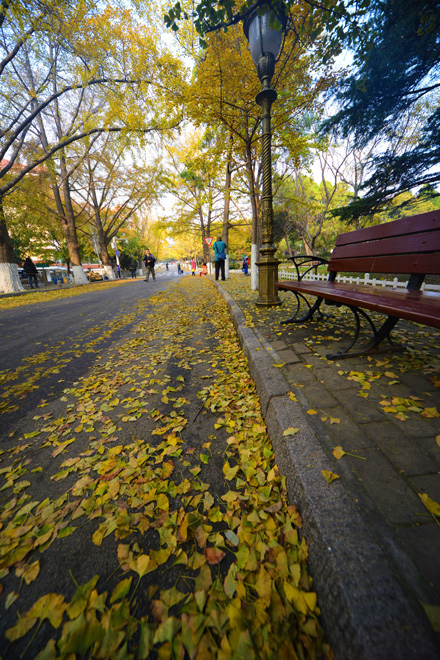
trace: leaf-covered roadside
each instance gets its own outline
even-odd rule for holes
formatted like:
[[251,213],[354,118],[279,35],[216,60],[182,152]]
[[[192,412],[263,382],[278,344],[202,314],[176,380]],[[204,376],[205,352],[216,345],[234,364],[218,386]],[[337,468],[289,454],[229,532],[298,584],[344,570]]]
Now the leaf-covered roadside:
[[23,293],[19,295],[9,296],[0,297],[0,310],[9,309],[13,309],[24,305],[35,304],[61,298],[66,298],[83,294],[92,291],[96,291],[98,286],[102,290],[136,282],[137,280],[128,279],[126,280],[121,280],[97,283],[86,284],[81,286],[70,286],[66,288],[62,288],[42,291],[31,291]]
[[[26,437],[20,438],[1,456],[2,497],[0,552],[3,608],[7,607],[1,628],[10,644],[5,657],[90,658],[305,658],[332,657],[318,621],[319,611],[307,571],[307,545],[298,535],[302,520],[295,506],[287,504],[285,485],[275,465],[272,448],[261,416],[258,399],[226,308],[209,281],[189,278],[152,299],[146,320],[105,357],[76,386],[65,391],[65,415],[54,420],[47,405]],[[38,483],[47,486],[47,499],[35,498]]]

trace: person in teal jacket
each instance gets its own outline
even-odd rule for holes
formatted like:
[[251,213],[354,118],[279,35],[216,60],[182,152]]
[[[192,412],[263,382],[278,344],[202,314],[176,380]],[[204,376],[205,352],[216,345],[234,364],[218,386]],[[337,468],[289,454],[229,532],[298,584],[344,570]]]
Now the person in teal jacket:
[[219,278],[219,274],[221,274],[221,280],[224,281],[225,279],[225,265],[227,245],[222,239],[221,237],[217,237],[216,241],[213,245],[214,252],[215,266],[215,280],[217,281]]

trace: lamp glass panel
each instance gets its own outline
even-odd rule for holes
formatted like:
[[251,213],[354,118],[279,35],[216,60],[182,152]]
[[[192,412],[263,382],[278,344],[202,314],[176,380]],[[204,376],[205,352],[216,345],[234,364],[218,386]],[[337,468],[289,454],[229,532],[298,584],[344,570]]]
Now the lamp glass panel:
[[259,16],[255,13],[249,24],[249,28],[248,35],[250,51],[255,65],[257,65],[262,56],[267,54],[272,53],[276,60],[279,53],[282,41],[282,29],[279,30],[271,28],[269,24],[270,10],[268,10],[263,16]]

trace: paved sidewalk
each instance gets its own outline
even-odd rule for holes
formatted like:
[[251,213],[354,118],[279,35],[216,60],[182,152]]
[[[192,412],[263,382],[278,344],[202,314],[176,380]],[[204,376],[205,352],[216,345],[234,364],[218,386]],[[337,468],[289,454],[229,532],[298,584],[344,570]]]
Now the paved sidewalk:
[[[290,499],[301,507],[310,554],[310,568],[321,605],[323,622],[337,658],[394,658],[440,658],[439,622],[440,591],[440,519],[428,511],[436,508],[424,495],[440,503],[440,332],[424,327],[400,321],[394,338],[409,344],[410,351],[329,362],[324,355],[349,342],[352,317],[348,310],[329,308],[330,318],[302,325],[280,325],[280,321],[292,315],[294,297],[282,294],[283,306],[264,310],[256,307],[257,293],[251,292],[249,278],[235,277],[218,286],[228,305],[255,382],[279,467],[287,477]],[[321,470],[331,471],[340,477],[328,484]],[[332,452],[337,446],[347,453],[338,459]]]

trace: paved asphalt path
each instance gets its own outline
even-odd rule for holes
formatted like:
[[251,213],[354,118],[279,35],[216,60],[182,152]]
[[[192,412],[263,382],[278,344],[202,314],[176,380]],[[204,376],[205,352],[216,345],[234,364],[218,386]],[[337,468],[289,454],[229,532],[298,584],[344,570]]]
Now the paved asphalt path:
[[[42,397],[52,399],[60,396],[64,388],[68,386],[86,373],[95,357],[90,350],[63,365],[62,355],[68,349],[76,348],[80,354],[85,345],[92,342],[97,349],[102,350],[108,348],[117,341],[148,313],[140,308],[133,322],[120,324],[126,310],[132,310],[134,305],[142,300],[148,301],[151,295],[164,290],[178,277],[176,269],[167,271],[157,270],[156,281],[150,279],[148,283],[142,279],[99,291],[100,283],[96,283],[96,291],[36,304],[26,305],[13,309],[0,311],[0,330],[2,337],[0,348],[0,373],[13,371],[25,365],[22,379],[24,384],[32,356],[46,352],[52,353],[44,364],[46,370],[50,362],[60,365],[60,371],[46,376],[38,389],[28,393],[24,402],[20,402],[20,410],[7,412],[0,417],[0,434],[5,431],[21,417],[37,406]],[[0,396],[3,391],[0,384]],[[7,379],[4,385],[8,386]]]

